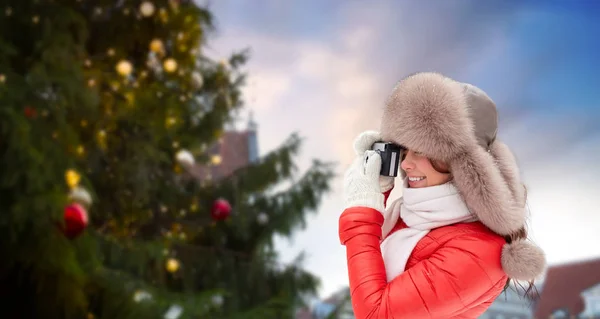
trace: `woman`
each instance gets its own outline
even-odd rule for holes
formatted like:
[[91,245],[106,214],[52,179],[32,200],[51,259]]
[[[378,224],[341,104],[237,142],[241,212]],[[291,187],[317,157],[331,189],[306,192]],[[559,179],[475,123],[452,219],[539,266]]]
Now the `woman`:
[[[542,250],[527,241],[525,226],[525,189],[520,181],[518,168],[510,150],[497,139],[497,116],[495,104],[483,91],[471,85],[455,81],[436,73],[419,73],[401,80],[386,103],[380,133],[370,131],[362,134],[354,141],[357,157],[345,175],[345,196],[346,208],[339,219],[339,235],[342,244],[346,246],[351,298],[356,318],[476,318],[486,310],[511,279],[531,282],[544,271],[545,259]],[[392,142],[403,147],[400,175],[403,181],[402,197],[386,207],[385,203],[394,185],[394,178],[380,176],[381,157],[370,149],[375,141]]]

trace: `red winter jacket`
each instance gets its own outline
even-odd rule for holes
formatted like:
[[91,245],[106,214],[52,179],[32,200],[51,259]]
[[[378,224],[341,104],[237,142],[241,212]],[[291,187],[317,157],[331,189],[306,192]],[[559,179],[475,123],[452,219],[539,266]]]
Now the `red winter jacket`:
[[[484,312],[502,291],[508,279],[502,268],[500,258],[504,240],[479,222],[454,224],[431,230],[424,238],[419,241],[409,258],[404,272],[388,283],[380,246],[382,239],[382,226],[384,219],[381,213],[374,209],[363,207],[353,207],[345,210],[339,218],[339,235],[342,244],[346,246],[350,289],[353,309],[357,319],[373,319],[476,318]],[[400,219],[390,234],[407,226]],[[391,191],[384,194],[386,202]]]

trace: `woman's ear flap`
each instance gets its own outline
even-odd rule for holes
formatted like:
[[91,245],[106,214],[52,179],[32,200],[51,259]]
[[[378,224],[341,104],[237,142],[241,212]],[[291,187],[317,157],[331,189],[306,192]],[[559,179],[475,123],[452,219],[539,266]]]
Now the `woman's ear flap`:
[[451,166],[442,161],[436,160],[430,160],[431,163],[433,168],[438,172],[444,174],[451,174],[450,167]]

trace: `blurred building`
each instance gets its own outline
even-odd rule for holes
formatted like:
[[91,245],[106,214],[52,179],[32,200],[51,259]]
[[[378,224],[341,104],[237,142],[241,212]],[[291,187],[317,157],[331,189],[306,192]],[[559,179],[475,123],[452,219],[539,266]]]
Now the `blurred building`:
[[575,262],[549,267],[539,301],[535,308],[534,318],[600,318],[600,258],[597,259]]
[[316,301],[310,308],[304,308],[299,310],[295,318],[296,319],[324,319],[329,317],[334,311],[338,314],[333,318],[338,319],[355,319],[352,308],[349,296],[349,288],[346,287],[338,291],[331,296],[323,300]]
[[488,309],[482,315],[477,318],[482,319],[533,319],[532,310],[535,305],[534,303],[534,299],[525,293],[524,289],[512,285],[495,299]]
[[206,152],[211,158],[211,165],[201,165],[197,164],[188,172],[198,180],[219,179],[228,176],[238,169],[248,165],[257,161],[259,156],[258,148],[257,131],[258,127],[251,114],[245,130],[227,130],[217,142],[207,148]]

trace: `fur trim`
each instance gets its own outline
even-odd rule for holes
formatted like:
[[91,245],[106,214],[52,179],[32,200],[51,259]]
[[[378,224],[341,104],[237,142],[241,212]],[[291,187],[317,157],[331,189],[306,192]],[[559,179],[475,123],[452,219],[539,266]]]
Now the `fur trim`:
[[504,245],[501,258],[502,267],[506,274],[512,279],[527,281],[538,278],[543,272],[546,266],[546,258],[544,252],[538,247],[523,240],[520,240]]
[[496,167],[492,156],[476,145],[470,151],[458,157],[450,163],[450,170],[453,176],[453,181],[471,212],[477,215],[479,220],[496,233],[504,236],[512,234],[521,229],[525,223],[525,208],[517,206],[500,172]]
[[490,146],[490,153],[496,160],[496,164],[509,188],[516,203],[517,207],[525,207],[526,197],[526,193],[524,185],[520,181],[520,176],[519,169],[514,156],[508,147],[503,143],[497,140]]
[[469,119],[466,97],[463,92],[463,86],[459,83],[436,73],[419,73],[406,78],[395,87],[387,102],[387,106],[384,111],[381,132],[383,139],[394,142],[410,149],[417,150],[428,157],[448,162],[460,153],[477,143],[474,136],[472,124]]

